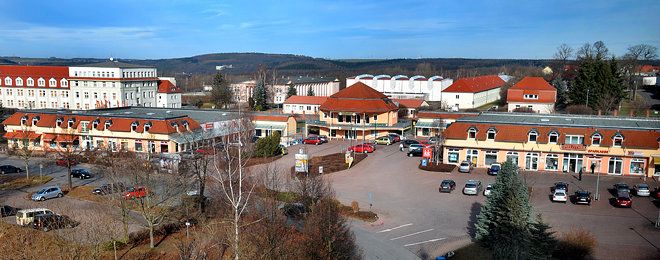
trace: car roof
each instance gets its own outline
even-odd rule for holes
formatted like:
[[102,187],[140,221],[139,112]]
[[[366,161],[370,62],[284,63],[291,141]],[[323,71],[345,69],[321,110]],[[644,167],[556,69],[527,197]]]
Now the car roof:
[[52,211],[46,208],[33,208],[31,209],[26,209],[20,210],[17,212],[24,213],[40,211]]
[[491,164],[491,166],[500,166],[502,165],[498,163],[495,163]]
[[448,180],[444,180],[441,182],[455,182],[452,180],[446,179]]
[[467,184],[469,183],[476,184],[481,182],[478,180],[469,180],[465,183]]
[[642,183],[643,184],[638,184],[637,187],[647,187],[648,189],[649,185],[648,184]]

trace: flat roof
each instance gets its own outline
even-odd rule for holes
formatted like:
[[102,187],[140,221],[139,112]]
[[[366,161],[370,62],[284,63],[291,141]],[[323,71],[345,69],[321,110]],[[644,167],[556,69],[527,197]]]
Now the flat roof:
[[[121,107],[119,108],[110,108],[90,110],[76,110],[54,109],[46,109],[20,110],[29,113],[42,113],[49,114],[72,115],[97,116],[110,117],[133,118],[145,119],[162,120],[185,117],[187,116],[201,124],[209,122],[214,122],[225,121],[238,118],[239,113],[235,111],[229,111],[205,109],[173,108],[141,107]],[[244,116],[249,116],[246,112]]]
[[560,115],[556,114],[548,115],[544,114],[492,112],[483,112],[476,116],[472,117],[463,117],[458,119],[457,122],[487,123],[496,124],[531,125],[544,126],[571,127],[596,127],[618,129],[653,130],[660,130],[660,119],[647,118],[641,117],[621,117],[586,115]]
[[154,66],[142,65],[123,62],[117,61],[105,61],[103,62],[87,64],[72,66],[70,67],[91,67],[110,68],[155,68]]

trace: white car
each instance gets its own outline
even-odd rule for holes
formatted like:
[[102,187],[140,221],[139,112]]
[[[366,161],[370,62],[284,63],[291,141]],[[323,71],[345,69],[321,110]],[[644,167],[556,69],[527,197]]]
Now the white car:
[[650,189],[648,185],[649,184],[645,184],[641,183],[643,184],[638,184],[634,186],[635,195],[642,197],[649,197],[650,195]]
[[475,180],[468,180],[465,185],[465,186],[463,190],[463,194],[468,195],[478,195],[481,191],[482,190],[482,186],[481,181]]
[[483,193],[483,195],[488,197],[489,196],[491,195],[493,188],[493,184],[488,184],[484,190]]
[[467,161],[463,161],[459,166],[458,172],[468,173],[470,172],[472,168],[471,163]]
[[555,202],[561,202],[566,203],[568,199],[568,195],[567,195],[566,191],[562,190],[557,190],[553,193],[552,197],[552,201]]

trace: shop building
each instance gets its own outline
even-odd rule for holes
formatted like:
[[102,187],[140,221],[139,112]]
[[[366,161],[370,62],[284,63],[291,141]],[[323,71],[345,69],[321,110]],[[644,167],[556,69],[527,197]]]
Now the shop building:
[[510,161],[517,164],[521,169],[529,171],[578,172],[582,170],[586,173],[590,173],[592,164],[595,172],[612,175],[659,176],[660,152],[659,146],[660,138],[660,120],[647,118],[632,118],[597,116],[561,115],[547,115],[519,113],[482,113],[477,116],[460,118],[448,126],[444,133],[445,143],[443,150],[443,163],[457,164],[467,160],[477,167],[488,167],[492,164]]

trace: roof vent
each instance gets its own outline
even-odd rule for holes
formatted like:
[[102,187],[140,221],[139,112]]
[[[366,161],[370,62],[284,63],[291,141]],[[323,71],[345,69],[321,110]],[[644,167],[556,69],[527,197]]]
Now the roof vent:
[[551,121],[547,118],[542,118],[541,121],[544,122],[548,122]]
[[124,114],[131,114],[133,113],[129,111],[125,111],[127,112],[124,112]]
[[226,113],[222,113],[222,116],[226,116],[228,114]]
[[150,112],[148,113],[146,114],[148,115],[154,115],[156,113]]

